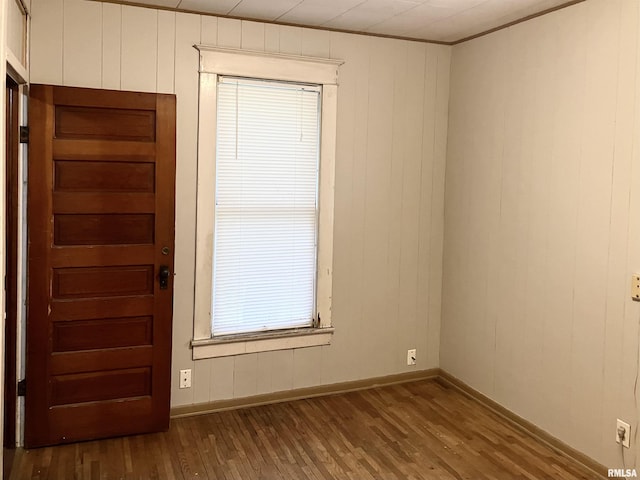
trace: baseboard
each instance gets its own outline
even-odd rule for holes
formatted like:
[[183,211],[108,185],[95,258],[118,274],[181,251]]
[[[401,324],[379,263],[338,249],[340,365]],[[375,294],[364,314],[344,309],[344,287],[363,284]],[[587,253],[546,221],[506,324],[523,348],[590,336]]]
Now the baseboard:
[[171,418],[176,418],[199,415],[234,409],[244,408],[291,401],[368,389],[372,388],[435,378],[441,373],[440,368],[431,369],[373,378],[290,390],[236,399],[222,400],[185,406],[173,407],[171,411]]
[[517,428],[527,434],[535,438],[548,446],[558,453],[578,463],[596,475],[603,478],[607,478],[607,468],[594,460],[563,442],[530,422],[519,416],[445,371],[441,370],[436,380],[445,386],[453,387],[466,396],[486,407]]

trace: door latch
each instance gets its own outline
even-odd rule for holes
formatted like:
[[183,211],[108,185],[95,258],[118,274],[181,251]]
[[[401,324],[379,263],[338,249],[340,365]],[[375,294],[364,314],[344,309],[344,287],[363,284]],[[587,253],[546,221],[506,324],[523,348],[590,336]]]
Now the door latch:
[[159,285],[161,290],[164,290],[168,288],[168,284],[170,273],[170,271],[169,266],[163,265],[161,265],[159,271]]

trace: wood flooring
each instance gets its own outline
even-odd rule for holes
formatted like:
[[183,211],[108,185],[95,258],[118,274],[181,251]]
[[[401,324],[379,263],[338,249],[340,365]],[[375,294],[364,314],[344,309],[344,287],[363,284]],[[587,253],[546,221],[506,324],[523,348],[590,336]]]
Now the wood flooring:
[[305,480],[344,479],[348,480],[455,479],[501,480],[520,479],[536,480],[547,479],[569,480],[599,478],[587,470],[513,427],[489,410],[452,388],[432,379],[362,391],[172,420],[170,430],[166,433],[143,435],[46,448],[18,451],[10,480],[79,479],[136,479]]

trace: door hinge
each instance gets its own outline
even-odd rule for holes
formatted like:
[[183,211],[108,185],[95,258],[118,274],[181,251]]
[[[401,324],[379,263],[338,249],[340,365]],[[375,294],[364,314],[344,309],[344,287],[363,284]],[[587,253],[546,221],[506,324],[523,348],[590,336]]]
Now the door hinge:
[[29,142],[29,127],[27,126],[20,126],[19,133],[19,135],[20,143],[24,144],[28,144]]
[[26,395],[26,379],[21,379],[23,380],[18,381],[17,386],[17,395],[22,397]]

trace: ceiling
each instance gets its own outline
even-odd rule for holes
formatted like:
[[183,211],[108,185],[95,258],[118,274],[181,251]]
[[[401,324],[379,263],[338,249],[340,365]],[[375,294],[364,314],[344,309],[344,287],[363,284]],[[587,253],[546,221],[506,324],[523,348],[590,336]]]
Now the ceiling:
[[319,27],[332,29],[412,38],[443,42],[454,42],[557,7],[577,2],[565,0],[135,0],[117,2],[152,6],[280,23]]

